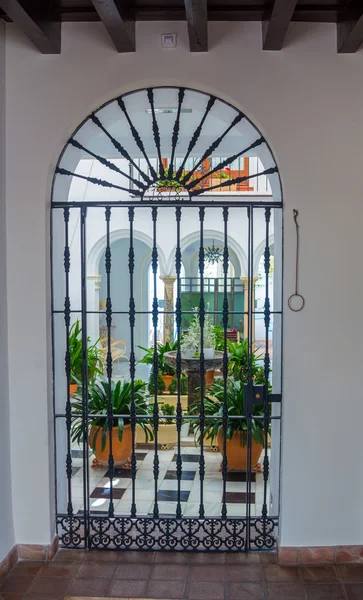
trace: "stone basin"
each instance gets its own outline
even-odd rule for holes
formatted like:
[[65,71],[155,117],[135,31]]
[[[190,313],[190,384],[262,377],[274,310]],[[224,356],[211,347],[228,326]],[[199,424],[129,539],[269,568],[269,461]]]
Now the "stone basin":
[[[187,373],[188,381],[188,409],[193,404],[199,400],[199,388],[201,387],[200,366],[200,358],[181,358],[181,369]],[[215,351],[215,354],[213,358],[204,358],[204,371],[213,370],[220,369],[223,363],[223,358],[224,352],[220,351]],[[176,360],[177,352],[175,351],[164,353],[164,359],[167,364],[176,370]]]
[[[218,369],[222,366],[223,362],[223,357],[224,353],[221,351],[215,351],[214,357],[209,359],[204,359],[205,370],[214,370]],[[200,358],[181,358],[182,370],[187,371],[196,372],[200,372]],[[176,370],[176,351],[164,353],[164,359],[167,364]]]

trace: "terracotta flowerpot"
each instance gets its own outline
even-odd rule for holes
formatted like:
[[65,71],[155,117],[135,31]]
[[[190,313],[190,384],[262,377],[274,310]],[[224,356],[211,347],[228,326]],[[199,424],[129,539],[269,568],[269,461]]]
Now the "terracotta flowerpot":
[[[118,427],[113,427],[112,432],[112,452],[115,466],[121,466],[126,463],[130,456],[132,451],[132,438],[131,425],[125,425],[124,428],[122,442],[119,441],[118,434]],[[107,435],[106,445],[104,450],[102,451],[102,427],[92,427],[89,440],[90,447],[93,451],[93,442],[97,431],[99,431],[97,436],[95,449],[94,452],[99,465],[108,466],[110,450],[109,445],[109,432]]]
[[[228,471],[234,470],[245,471],[247,470],[247,443],[243,446],[241,443],[241,433],[234,433],[231,440],[227,439],[226,448],[228,467]],[[251,467],[254,468],[259,460],[263,448],[262,444],[257,444],[252,436],[251,453]],[[220,430],[218,434],[218,444],[221,454],[223,454],[223,430]]]
[[206,370],[205,377],[206,387],[209,388],[213,382],[214,381],[215,371],[213,370],[208,370],[207,372]]
[[78,384],[76,383],[71,383],[69,386],[69,392],[70,396],[72,396],[76,393],[78,388]]
[[162,378],[165,384],[165,391],[166,393],[169,389],[169,387],[173,378],[173,376],[171,375],[162,375]]

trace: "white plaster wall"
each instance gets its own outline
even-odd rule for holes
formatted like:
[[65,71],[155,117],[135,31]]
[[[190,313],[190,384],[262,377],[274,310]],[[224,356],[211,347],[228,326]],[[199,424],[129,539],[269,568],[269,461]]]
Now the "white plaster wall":
[[14,545],[15,541],[14,535],[11,486],[10,451],[9,393],[8,386],[7,309],[6,262],[6,212],[5,163],[5,32],[4,24],[0,23],[0,387],[1,391],[0,402],[0,454],[1,458],[0,467],[0,561],[4,558]]
[[[301,290],[306,298],[306,310],[296,315],[286,310],[284,323],[285,341],[281,516],[283,545],[363,544],[363,495],[361,427],[363,413],[361,390],[362,323],[356,317],[360,314],[363,284],[356,274],[361,272],[363,203],[361,182],[363,69],[362,52],[349,56],[337,56],[335,26],[292,24],[282,53],[262,52],[260,24],[254,23],[210,24],[210,53],[197,55],[188,52],[186,26],[182,23],[153,23],[137,25],[137,53],[123,56],[116,53],[101,24],[88,24],[63,26],[62,56],[41,56],[13,26],[8,26],[7,55],[7,241],[11,439],[15,528],[17,542],[48,542],[53,532],[52,507],[48,498],[54,491],[49,469],[53,459],[48,430],[48,406],[51,401],[48,361],[51,351],[48,334],[50,317],[48,265],[49,203],[53,167],[68,136],[90,111],[117,94],[147,85],[180,84],[211,92],[240,107],[262,131],[273,148],[281,173],[285,203],[285,298],[293,291],[295,234],[292,219],[292,207],[300,210],[301,240]],[[161,31],[177,31],[178,49],[163,51],[160,47]]]

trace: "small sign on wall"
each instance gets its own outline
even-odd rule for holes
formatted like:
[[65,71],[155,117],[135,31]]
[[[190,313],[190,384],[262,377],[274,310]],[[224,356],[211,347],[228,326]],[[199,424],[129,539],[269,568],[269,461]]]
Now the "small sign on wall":
[[175,48],[177,45],[177,34],[175,33],[165,33],[161,34],[161,46],[164,48]]

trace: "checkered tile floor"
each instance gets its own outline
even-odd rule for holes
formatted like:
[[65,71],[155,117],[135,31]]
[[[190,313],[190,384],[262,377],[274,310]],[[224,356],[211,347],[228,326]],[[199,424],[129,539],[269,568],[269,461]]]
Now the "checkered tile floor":
[[[182,511],[184,516],[198,516],[200,497],[199,464],[200,449],[195,447],[183,447],[181,455],[182,459],[181,500]],[[159,451],[160,471],[157,487],[157,497],[160,515],[175,516],[177,499],[176,453],[174,449],[169,451]],[[137,471],[135,484],[137,512],[138,516],[152,514],[154,503],[155,485],[153,470],[154,448],[136,451]],[[204,504],[206,516],[220,516],[222,503],[223,483],[220,470],[221,454],[209,451],[205,451],[206,471],[204,485]],[[110,484],[108,468],[89,467],[91,513],[107,514],[110,494]],[[226,499],[228,516],[246,516],[246,473],[232,472],[227,474]],[[132,495],[131,482],[131,472],[123,469],[115,469],[113,484],[113,494],[115,514],[127,516],[130,512]],[[72,452],[73,469],[72,482],[73,507],[75,512],[83,510],[83,480],[82,451],[75,449]],[[261,514],[263,498],[263,478],[261,473],[252,474],[251,516],[257,516]],[[92,455],[90,455],[90,466],[92,463]]]

